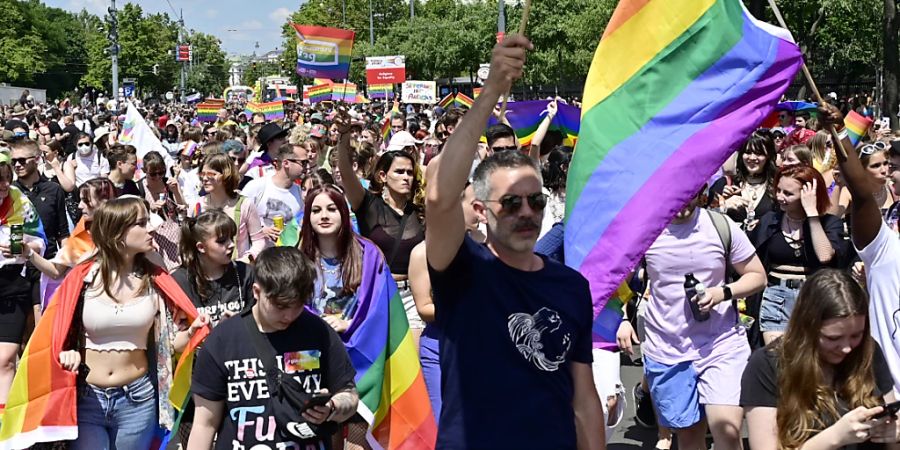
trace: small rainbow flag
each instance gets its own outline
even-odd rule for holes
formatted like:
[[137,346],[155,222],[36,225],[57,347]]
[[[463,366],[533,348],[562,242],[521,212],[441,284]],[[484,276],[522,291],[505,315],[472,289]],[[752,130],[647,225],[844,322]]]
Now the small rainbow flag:
[[855,111],[850,111],[845,118],[844,123],[850,141],[855,146],[859,143],[866,134],[868,130],[873,124],[873,120],[860,114]]
[[332,85],[328,84],[322,84],[324,85],[313,86],[308,89],[309,99],[310,102],[313,103],[324,101],[331,100],[332,96]]
[[355,380],[359,396],[358,413],[369,423],[370,442],[375,441],[386,450],[415,449],[434,449],[437,427],[426,389],[419,359],[396,283],[391,276],[381,251],[370,241],[357,237],[363,248],[363,273],[358,292],[362,293],[350,326],[341,336],[356,372]]
[[[749,14],[740,0],[699,0],[635,1],[620,1],[598,46],[586,80],[579,138],[568,173],[565,233],[566,264],[580,271],[590,282],[596,318],[600,314],[647,249],[673,217],[773,109],[801,65],[802,54],[788,31],[759,21]],[[604,347],[603,336],[594,334],[594,345]]]
[[304,214],[304,211],[301,210],[297,215],[284,223],[284,227],[281,232],[278,239],[275,244],[277,246],[283,246],[296,247],[300,240],[300,230]]
[[[514,102],[508,104],[506,116],[510,124],[515,131],[520,147],[529,147],[536,131],[546,116],[549,100]],[[573,106],[558,101],[557,106],[557,113],[550,125],[550,130],[556,130],[561,132],[564,138],[563,145],[575,148],[580,130],[581,110]],[[489,121],[490,125],[496,124],[497,120],[492,117]]]
[[462,93],[458,93],[453,100],[454,104],[470,109],[474,103],[473,99]]
[[215,122],[217,119],[217,114],[220,109],[224,108],[225,103],[224,100],[214,99],[210,99],[198,104],[196,109],[197,113],[197,119],[201,122]]
[[48,243],[46,235],[39,215],[36,209],[28,198],[16,186],[9,186],[9,193],[0,204],[0,225],[6,225],[19,224],[23,225],[23,232],[28,235],[41,238],[44,242],[45,248]]
[[372,84],[368,86],[368,95],[370,99],[385,98],[383,99],[393,98],[393,84]]
[[297,64],[296,71],[299,76],[307,77],[332,79],[346,79],[348,76],[355,31],[290,23],[296,32],[297,44]]
[[476,99],[480,96],[481,93],[483,88],[477,87],[479,88],[473,88],[473,98]]
[[274,101],[272,102],[261,103],[255,102],[248,102],[245,108],[245,113],[249,118],[252,114],[260,112],[264,114],[266,121],[270,121],[283,120],[285,116],[283,101]]
[[356,99],[356,85],[352,83],[337,83],[332,86],[332,90],[331,101],[341,101],[347,103],[354,103]]
[[454,94],[450,93],[438,102],[438,106],[441,106],[442,108],[446,108],[450,106],[454,101]]

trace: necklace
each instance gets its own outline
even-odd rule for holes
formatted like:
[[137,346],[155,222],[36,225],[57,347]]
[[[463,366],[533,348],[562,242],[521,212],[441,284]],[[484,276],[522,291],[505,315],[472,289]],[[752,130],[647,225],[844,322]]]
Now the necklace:
[[336,275],[341,272],[342,264],[339,260],[333,269],[329,269],[325,267],[324,260],[328,258],[320,258],[319,266],[323,272],[328,275]]
[[742,193],[748,193],[752,201],[755,202],[761,197],[763,192],[765,191],[766,185],[764,182],[756,183],[752,183],[748,180],[744,185],[744,188],[742,189]]
[[802,257],[802,249],[804,241],[802,237],[802,221],[799,221],[801,225],[797,228],[793,228],[792,223],[797,223],[797,221],[793,221],[789,216],[785,215],[787,219],[783,224],[782,233],[787,243],[794,251],[794,256],[798,258]]

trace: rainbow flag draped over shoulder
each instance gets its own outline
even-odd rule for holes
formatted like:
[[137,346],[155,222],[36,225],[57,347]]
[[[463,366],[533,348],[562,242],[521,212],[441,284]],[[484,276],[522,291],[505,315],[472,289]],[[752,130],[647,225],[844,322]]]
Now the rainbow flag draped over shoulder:
[[274,101],[272,102],[261,103],[255,102],[248,102],[245,108],[245,113],[248,117],[255,113],[260,112],[264,114],[266,121],[270,121],[283,120],[285,116],[284,109],[284,105],[282,101]]
[[41,238],[44,242],[45,247],[49,244],[41,221],[36,209],[28,198],[19,189],[14,186],[9,186],[9,193],[0,204],[0,225],[22,224],[24,234]]
[[[85,278],[93,262],[89,261],[74,267],[56,292],[25,349],[9,394],[6,411],[0,426],[0,450],[28,448],[36,443],[76,439],[78,435],[76,374],[63,369],[58,358],[67,338]],[[173,384],[169,392],[169,402],[177,409],[181,409],[189,393],[194,354],[197,346],[209,334],[209,327],[204,327],[196,332],[180,357],[173,378]],[[153,283],[165,299],[168,307],[185,312],[190,322],[197,317],[197,310],[171,277],[158,267],[152,277]]]
[[[770,112],[802,64],[801,52],[788,31],[755,20],[738,0],[622,0],[615,11],[597,48],[585,85],[580,134],[568,175],[565,238],[566,263],[581,272],[591,283],[595,317],[599,317],[607,302],[673,216],[697,191]],[[595,333],[595,344],[603,340]]]
[[353,43],[355,31],[290,23],[296,32],[297,44],[297,74],[304,77],[323,78],[334,80],[348,78]]
[[[532,101],[514,102],[508,103],[506,115],[507,119],[514,130],[518,139],[520,147],[530,147],[534,134],[546,116],[549,100]],[[564,140],[563,144],[570,147],[575,147],[580,130],[581,110],[573,106],[558,101],[557,106],[557,113],[550,125],[550,130],[557,130],[562,133]],[[489,125],[497,124],[496,118],[490,117]]]
[[426,389],[416,347],[408,324],[399,293],[381,252],[374,244],[364,238],[357,238],[363,247],[363,277],[357,292],[358,299],[357,310],[348,329],[342,336],[352,363],[357,372],[355,380],[360,399],[358,412],[370,425],[369,441],[375,448],[394,449],[434,449],[437,428]]

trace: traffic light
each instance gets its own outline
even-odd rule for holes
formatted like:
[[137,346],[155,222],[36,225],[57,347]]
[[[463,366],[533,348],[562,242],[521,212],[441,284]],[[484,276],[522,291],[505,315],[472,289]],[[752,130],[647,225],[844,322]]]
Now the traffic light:
[[106,16],[106,20],[108,27],[108,31],[107,36],[110,42],[109,52],[114,55],[119,53],[118,36],[118,32],[117,27],[118,23],[116,15],[117,11],[113,8],[109,6],[108,11],[109,14]]

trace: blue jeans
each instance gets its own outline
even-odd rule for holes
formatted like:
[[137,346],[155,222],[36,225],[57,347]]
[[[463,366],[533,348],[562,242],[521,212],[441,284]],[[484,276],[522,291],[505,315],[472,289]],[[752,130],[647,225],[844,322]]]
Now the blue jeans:
[[431,332],[434,326],[429,324],[420,339],[420,347],[419,352],[423,376],[431,403],[435,420],[439,420],[442,405],[441,392],[441,372],[439,360],[439,340],[433,336]]
[[79,398],[77,407],[78,429],[78,438],[72,442],[71,450],[143,450],[148,449],[153,439],[158,422],[158,415],[155,385],[147,374],[123,387],[102,388],[91,385],[84,387],[85,395]]
[[785,332],[797,298],[800,288],[792,289],[784,286],[776,285],[770,285],[764,290],[759,315],[760,330],[763,332]]

